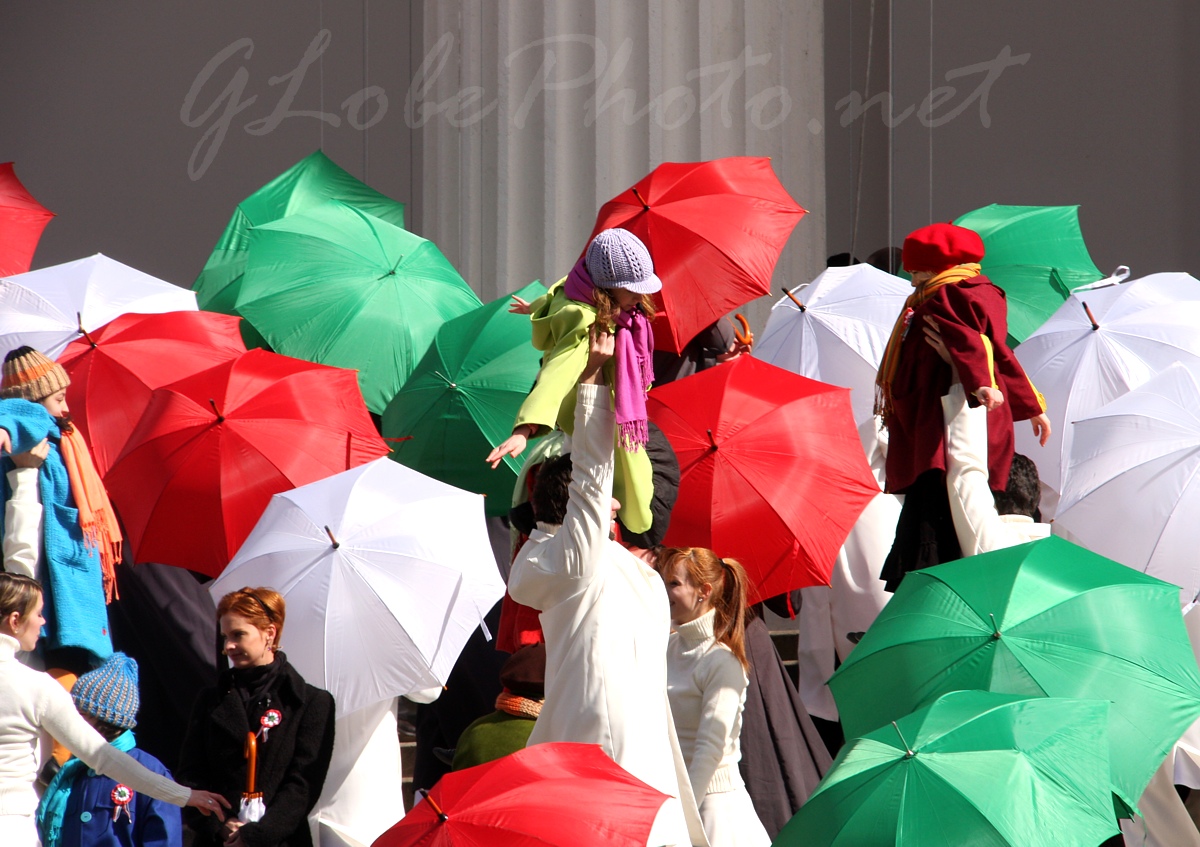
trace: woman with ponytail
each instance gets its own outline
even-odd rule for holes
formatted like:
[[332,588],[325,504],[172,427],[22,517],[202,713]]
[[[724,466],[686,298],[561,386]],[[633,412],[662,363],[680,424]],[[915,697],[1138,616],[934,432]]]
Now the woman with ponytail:
[[668,644],[668,694],[678,737],[710,847],[766,847],[771,840],[756,814],[739,772],[741,720],[747,685],[744,627],[748,579],[742,566],[734,560],[723,560],[705,548],[664,548],[656,563],[666,586],[674,631]]

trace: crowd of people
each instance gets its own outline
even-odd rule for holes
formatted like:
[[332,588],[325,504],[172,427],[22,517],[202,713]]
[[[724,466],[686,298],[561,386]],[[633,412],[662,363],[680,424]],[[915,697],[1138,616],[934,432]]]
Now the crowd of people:
[[[714,327],[673,362],[653,354],[653,295],[661,286],[648,247],[626,229],[599,232],[572,271],[534,304],[515,299],[512,309],[531,317],[533,343],[544,355],[541,372],[508,437],[486,458],[494,467],[506,456],[523,456],[530,438],[558,430],[557,456],[542,452],[528,463],[528,520],[508,573],[504,631],[516,632],[498,677],[494,712],[481,711],[437,753],[446,767],[462,770],[529,745],[557,741],[597,743],[617,764],[666,796],[646,844],[766,847],[816,786],[832,759],[749,601],[755,590],[741,563],[700,547],[660,547],[680,473],[668,449],[657,448],[645,398],[656,377],[716,366],[749,350]],[[174,776],[133,740],[139,701],[137,664],[114,649],[105,618],[121,536],[84,443],[70,425],[63,367],[27,347],[6,356],[0,402],[0,446],[5,454],[4,568],[0,583],[0,843],[13,846],[180,845],[185,823],[199,845],[312,847],[309,815],[321,793],[334,751],[334,698],[302,679],[281,650],[286,614],[284,598],[272,588],[243,588],[220,599],[215,614],[227,669],[196,700]],[[1043,402],[1007,346],[1004,294],[980,274],[983,243],[971,230],[940,223],[912,233],[901,252],[915,290],[898,317],[879,370],[877,410],[891,438],[885,469],[888,492],[906,494],[880,580],[893,590],[909,571],[1049,534],[1037,518],[1037,468],[1013,451],[1013,422],[1029,420],[1044,444],[1050,432]],[[56,774],[44,770],[40,743],[50,737],[62,745]],[[804,605],[798,593],[774,600],[788,613]]]

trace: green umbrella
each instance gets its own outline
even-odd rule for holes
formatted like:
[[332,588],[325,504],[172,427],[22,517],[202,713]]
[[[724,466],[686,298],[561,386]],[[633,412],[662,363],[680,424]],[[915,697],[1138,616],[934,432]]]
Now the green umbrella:
[[1113,790],[1131,810],[1167,752],[1200,713],[1200,675],[1179,610],[1179,588],[1054,537],[910,573],[858,645],[829,681],[848,738],[877,728],[951,690],[981,689],[1010,694],[1112,700],[1110,733]]
[[[537,375],[541,354],[532,345],[529,317],[508,312],[510,297],[502,297],[442,324],[427,353],[383,414],[384,435],[407,439],[394,445],[392,458],[412,468],[454,486],[487,495],[485,504],[488,515],[508,515],[513,486],[524,460],[508,456],[494,472],[483,458],[511,433],[513,422]],[[544,286],[535,281],[514,294],[530,301],[546,293]]]
[[1072,288],[1101,279],[1104,275],[1095,265],[1083,240],[1078,218],[1078,206],[1010,206],[993,204],[962,215],[953,223],[977,231],[983,239],[986,252],[981,264],[984,274],[1005,291],[1009,304],[1008,343],[1014,347],[1035,331],[1068,297]]
[[843,748],[818,788],[776,838],[774,846],[886,847],[946,845],[980,847],[1059,847],[1097,844],[1119,831],[1112,813],[1108,753],[1104,743],[1110,706],[1105,701],[1018,697],[978,691],[960,691],[944,695],[928,706],[852,741]]
[[[404,205],[379,193],[351,175],[318,150],[305,158],[269,182],[240,203],[204,267],[192,286],[200,309],[236,315],[235,304],[249,249],[251,227],[277,220],[288,215],[308,210],[330,200],[340,200],[398,226],[404,226]],[[264,340],[247,321],[242,321],[242,331],[248,347],[264,345]]]
[[360,387],[369,410],[381,414],[424,354],[443,322],[480,306],[479,299],[432,242],[349,205],[333,200],[319,207],[253,228],[248,259],[235,309],[254,325],[276,352],[314,362],[358,370]]

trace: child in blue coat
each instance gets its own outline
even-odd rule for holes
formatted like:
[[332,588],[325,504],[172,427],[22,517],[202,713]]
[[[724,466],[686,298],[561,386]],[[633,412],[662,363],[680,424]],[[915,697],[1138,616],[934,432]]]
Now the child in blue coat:
[[[37,811],[37,824],[43,847],[183,847],[180,808],[134,791],[108,777],[97,774],[78,758],[70,758],[48,786]],[[77,709],[109,742],[152,771],[171,778],[171,774],[155,757],[137,748],[133,732],[140,703],[137,663],[131,658],[119,652],[113,654],[98,668],[79,677],[70,692]]]

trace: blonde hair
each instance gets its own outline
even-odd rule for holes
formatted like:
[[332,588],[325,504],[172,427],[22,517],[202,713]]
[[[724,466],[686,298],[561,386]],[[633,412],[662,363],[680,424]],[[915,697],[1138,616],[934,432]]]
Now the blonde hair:
[[20,574],[0,573],[0,618],[7,618],[14,612],[18,612],[22,619],[33,613],[42,597],[43,590],[41,584],[36,580]]
[[266,587],[244,587],[222,597],[217,606],[217,616],[218,620],[231,612],[244,618],[261,631],[272,625],[277,629],[273,646],[278,648],[281,642],[286,612],[286,601],[278,592]]
[[[615,299],[606,290],[596,285],[593,290],[593,300],[597,315],[597,319],[612,323],[609,316],[614,315],[618,308]],[[656,309],[652,295],[642,294],[636,308],[640,310],[650,322],[656,317]]]
[[665,577],[678,562],[683,564],[689,581],[696,587],[707,583],[713,587],[709,600],[714,610],[714,633],[716,640],[727,646],[745,669],[749,667],[745,649],[745,620],[749,579],[742,565],[734,559],[721,559],[710,549],[685,547],[681,548],[663,548],[657,557],[656,570]]

